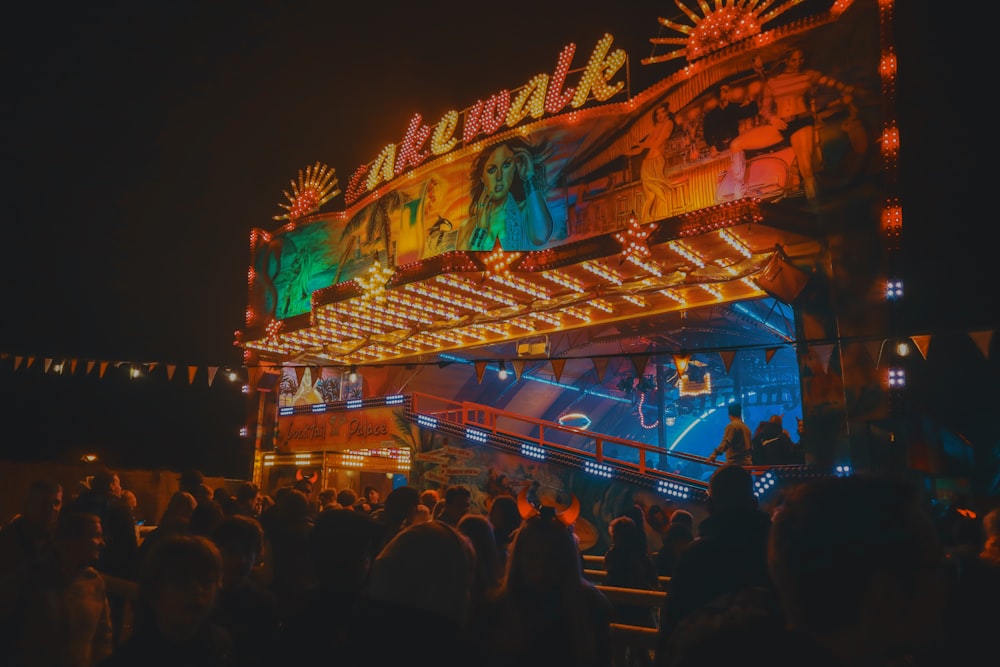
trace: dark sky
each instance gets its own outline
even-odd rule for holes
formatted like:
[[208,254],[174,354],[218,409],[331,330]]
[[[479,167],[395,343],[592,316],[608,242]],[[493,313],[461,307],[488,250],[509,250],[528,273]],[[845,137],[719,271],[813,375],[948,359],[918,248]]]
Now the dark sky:
[[[4,326],[0,328],[0,352],[43,357],[240,366],[240,350],[232,345],[234,331],[243,326],[251,227],[276,228],[272,218],[298,170],[319,161],[335,168],[342,190],[355,167],[374,158],[383,145],[399,141],[413,113],[433,124],[449,109],[461,109],[503,88],[517,88],[538,72],[550,72],[563,45],[578,44],[574,67],[580,66],[605,31],[628,53],[632,95],[664,75],[664,70],[639,64],[660,30],[656,17],[679,13],[669,0],[619,2],[393,3],[348,6],[328,1],[225,0],[217,2],[63,4],[59,9],[35,2],[3,26],[4,225],[6,256],[0,274]],[[174,379],[170,400],[147,412],[160,397],[111,382],[11,372],[7,359],[0,368],[0,414],[9,437],[0,451],[50,450],[115,443],[142,450],[170,443],[166,464],[217,443],[228,452],[220,460],[242,460],[241,442],[234,434],[242,420],[242,397],[218,388],[188,388]],[[909,8],[907,47],[901,46],[900,70],[907,48],[915,66],[901,92],[904,147],[918,133],[912,171],[903,170],[918,196],[904,203],[905,226],[918,229],[947,216],[947,239],[911,240],[911,257],[922,270],[913,285],[931,309],[941,308],[952,323],[997,321],[953,299],[954,257],[969,250],[978,199],[962,176],[962,164],[971,164],[973,124],[948,120],[961,92],[944,50],[971,48],[954,33],[939,35],[941,22],[918,1]],[[342,195],[326,206],[326,211],[343,208]],[[981,245],[971,248],[974,257],[986,257]]]

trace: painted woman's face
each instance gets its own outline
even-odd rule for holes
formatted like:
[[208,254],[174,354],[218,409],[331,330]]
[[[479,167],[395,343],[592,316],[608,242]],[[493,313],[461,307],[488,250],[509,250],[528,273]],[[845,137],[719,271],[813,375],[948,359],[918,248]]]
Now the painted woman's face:
[[516,168],[515,154],[507,145],[501,145],[496,148],[484,164],[482,177],[486,192],[488,192],[493,200],[500,201],[506,198],[511,186]]

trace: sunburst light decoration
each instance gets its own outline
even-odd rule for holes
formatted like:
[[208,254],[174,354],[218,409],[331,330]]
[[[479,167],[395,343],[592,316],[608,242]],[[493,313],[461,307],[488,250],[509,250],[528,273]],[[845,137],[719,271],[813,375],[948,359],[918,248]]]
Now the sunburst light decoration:
[[395,272],[392,267],[388,266],[383,268],[377,258],[369,269],[367,276],[359,276],[353,279],[362,288],[362,301],[367,304],[382,304],[387,300],[385,289],[387,284]]
[[687,5],[691,0],[674,0],[675,4],[691,20],[691,25],[660,17],[658,21],[663,26],[683,35],[682,37],[656,37],[649,40],[653,45],[671,45],[675,47],[667,53],[642,59],[642,64],[647,65],[684,57],[689,63],[721,49],[761,33],[763,26],[804,0],[757,0],[714,0],[714,9],[707,0],[696,0],[701,14]]
[[279,203],[278,205],[286,210],[285,214],[276,215],[273,219],[294,221],[314,212],[341,192],[337,187],[338,183],[334,169],[317,161],[314,165],[298,171],[298,180],[291,180],[292,194],[286,190],[282,192],[288,200],[289,204]]
[[521,252],[505,252],[500,242],[499,237],[495,241],[493,249],[486,257],[483,261],[486,266],[483,279],[485,281],[495,276],[503,280],[507,278],[510,274],[510,267],[513,262],[521,256]]

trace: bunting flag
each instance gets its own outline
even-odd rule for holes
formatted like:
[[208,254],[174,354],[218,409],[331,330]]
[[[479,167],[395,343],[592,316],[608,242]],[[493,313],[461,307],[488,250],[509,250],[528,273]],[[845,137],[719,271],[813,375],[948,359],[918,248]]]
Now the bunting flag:
[[89,375],[93,370],[93,369],[96,365],[96,361],[90,359],[87,363],[86,370],[86,374]]
[[991,330],[985,331],[970,332],[969,335],[972,340],[976,344],[984,358],[989,358],[989,348],[994,332]]
[[873,362],[876,369],[879,367],[882,353],[886,340],[873,340],[864,342],[864,346]]
[[157,362],[152,362],[148,364],[147,373],[152,373],[153,371],[157,366]]
[[520,359],[516,359],[511,361],[513,368],[515,376],[515,380],[520,380],[526,363],[525,361]]
[[673,355],[673,359],[678,376],[682,376],[686,375],[691,355],[686,353],[678,353]]
[[823,345],[819,345],[813,346],[809,349],[816,354],[822,365],[824,373],[829,373],[829,365],[832,354],[834,348],[834,344],[825,344]]
[[474,363],[477,380],[478,383],[481,383],[486,369],[488,364],[487,361],[480,360],[475,362]]
[[930,335],[920,335],[918,336],[911,336],[910,338],[920,353],[923,359],[926,360],[927,353],[931,337]]
[[294,367],[294,372],[296,377],[297,385],[301,386],[304,377],[305,367],[299,366]]
[[775,347],[765,348],[765,364],[769,365],[775,354],[779,348]]
[[218,366],[208,366],[208,385],[212,386],[213,383],[219,368]]
[[608,358],[603,357],[590,358],[593,365],[599,382],[603,382],[608,364]]
[[99,378],[103,378],[110,362],[106,361],[101,361],[99,367]]
[[28,356],[27,359],[26,368],[29,369],[31,368],[35,361],[35,357],[31,356]]
[[559,359],[551,359],[550,361],[552,368],[554,376],[556,382],[559,382],[567,360],[563,358]]
[[15,356],[14,371],[18,370],[24,358],[21,356],[17,355]]
[[729,373],[734,359],[736,354],[735,350],[724,350],[719,352],[719,354],[723,362],[725,370],[727,374]]
[[44,372],[48,373],[52,364],[52,359],[50,358],[45,358],[44,361]]
[[72,359],[70,363],[71,373],[71,374],[75,374],[78,364],[78,360],[76,359]]
[[172,380],[176,370],[176,364],[167,364],[167,372],[168,380]]
[[197,372],[198,366],[188,366],[188,372],[189,384],[193,384],[194,379]]
[[645,373],[645,369],[651,356],[646,354],[644,355],[631,355],[630,359],[633,365],[635,372],[637,378],[641,378]]

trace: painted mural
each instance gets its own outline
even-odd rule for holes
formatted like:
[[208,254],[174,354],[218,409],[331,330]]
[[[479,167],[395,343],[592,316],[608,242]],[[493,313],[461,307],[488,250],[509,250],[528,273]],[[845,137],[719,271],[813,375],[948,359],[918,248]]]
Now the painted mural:
[[[512,130],[501,124],[492,135],[471,132],[446,155],[437,158],[419,145],[405,149],[420,156],[410,168],[397,173],[386,167],[382,189],[343,212],[310,219],[272,234],[255,248],[252,309],[260,323],[310,312],[310,295],[318,289],[353,279],[377,262],[382,266],[402,266],[451,251],[535,250],[619,230],[633,211],[643,221],[658,220],[748,196],[769,200],[794,200],[809,210],[882,173],[875,140],[882,126],[878,26],[874,3],[856,2],[835,20],[768,41],[758,48],[743,48],[694,77],[672,74],[656,92],[641,93],[628,105],[611,101],[575,112],[571,123],[561,114],[535,121],[526,113],[506,112],[520,124]],[[521,99],[533,83],[507,94]],[[445,120],[422,133],[425,141]]]

